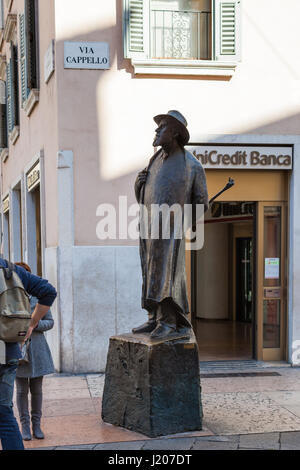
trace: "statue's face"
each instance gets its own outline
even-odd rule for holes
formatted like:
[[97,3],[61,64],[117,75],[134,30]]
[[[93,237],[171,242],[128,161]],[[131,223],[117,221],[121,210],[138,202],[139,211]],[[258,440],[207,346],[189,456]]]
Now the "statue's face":
[[153,146],[156,147],[160,146],[169,145],[172,143],[175,138],[175,129],[169,121],[165,119],[162,119],[159,124],[156,130],[155,129],[155,134],[156,134],[153,142]]

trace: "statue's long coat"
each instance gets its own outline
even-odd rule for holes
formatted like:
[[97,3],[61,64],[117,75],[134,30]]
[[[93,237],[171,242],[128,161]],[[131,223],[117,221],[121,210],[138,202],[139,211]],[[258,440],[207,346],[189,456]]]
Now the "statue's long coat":
[[167,298],[171,298],[182,313],[187,314],[189,310],[186,283],[185,260],[185,241],[184,236],[180,239],[174,237],[174,226],[171,222],[170,239],[160,239],[143,238],[142,234],[146,232],[145,220],[148,219],[148,235],[151,234],[152,223],[151,222],[151,205],[156,204],[160,205],[165,204],[169,205],[178,204],[184,209],[184,204],[204,204],[206,210],[208,206],[208,199],[205,174],[201,164],[191,153],[185,150],[180,154],[164,158],[164,154],[161,149],[151,159],[147,169],[148,173],[146,182],[137,196],[139,203],[144,205],[148,212],[148,218],[140,217],[140,253],[143,279],[142,298],[142,307],[149,311],[155,309],[158,303]]

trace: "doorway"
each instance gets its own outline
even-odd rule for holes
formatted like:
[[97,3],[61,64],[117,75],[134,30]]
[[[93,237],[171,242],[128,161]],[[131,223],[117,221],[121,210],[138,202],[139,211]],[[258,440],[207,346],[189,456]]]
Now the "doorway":
[[34,188],[27,192],[26,199],[27,223],[27,230],[28,250],[27,259],[33,273],[39,275],[37,276],[42,276],[42,250],[41,227],[41,219],[40,186],[38,183]]
[[186,263],[188,292],[191,308],[190,316],[198,342],[201,361],[232,360],[248,360],[279,361],[286,360],[288,353],[288,277],[289,255],[287,246],[289,221],[288,212],[290,171],[266,171],[208,169],[206,175],[210,198],[219,192],[230,176],[235,181],[235,185],[216,199],[205,216],[205,235],[203,248],[198,251],[186,251]]
[[253,290],[254,278],[254,249],[255,202],[227,202],[225,203],[214,203],[205,217],[205,226],[204,247],[193,255],[195,259],[194,291],[195,301],[195,314],[193,318],[193,324],[199,348],[200,361],[227,360],[248,360],[254,358],[254,332],[255,310]]
[[286,360],[287,330],[287,202],[234,202],[219,202],[212,205],[205,218],[204,248],[193,253],[192,292],[192,321],[198,344],[200,361],[233,360],[248,360],[253,359],[269,361]]

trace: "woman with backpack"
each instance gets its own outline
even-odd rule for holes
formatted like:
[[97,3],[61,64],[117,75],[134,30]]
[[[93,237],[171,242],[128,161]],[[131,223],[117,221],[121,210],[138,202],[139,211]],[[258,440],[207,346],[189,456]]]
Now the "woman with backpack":
[[[17,369],[16,388],[16,398],[18,411],[22,429],[22,434],[23,440],[31,440],[32,438],[30,427],[30,419],[28,401],[29,390],[31,395],[31,412],[32,432],[34,437],[38,439],[44,439],[44,434],[41,429],[42,403],[43,396],[42,391],[43,376],[54,373],[55,372],[51,353],[45,337],[44,332],[53,328],[54,322],[50,309],[33,331],[28,346],[28,361],[21,361]],[[34,296],[30,300],[31,309],[34,310],[37,300]],[[15,263],[30,272],[30,267],[25,263]]]

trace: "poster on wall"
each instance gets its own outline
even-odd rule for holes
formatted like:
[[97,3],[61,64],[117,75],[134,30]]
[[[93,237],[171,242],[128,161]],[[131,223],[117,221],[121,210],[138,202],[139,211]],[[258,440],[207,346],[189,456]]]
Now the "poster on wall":
[[280,277],[280,262],[279,258],[265,258],[265,279],[279,279]]

